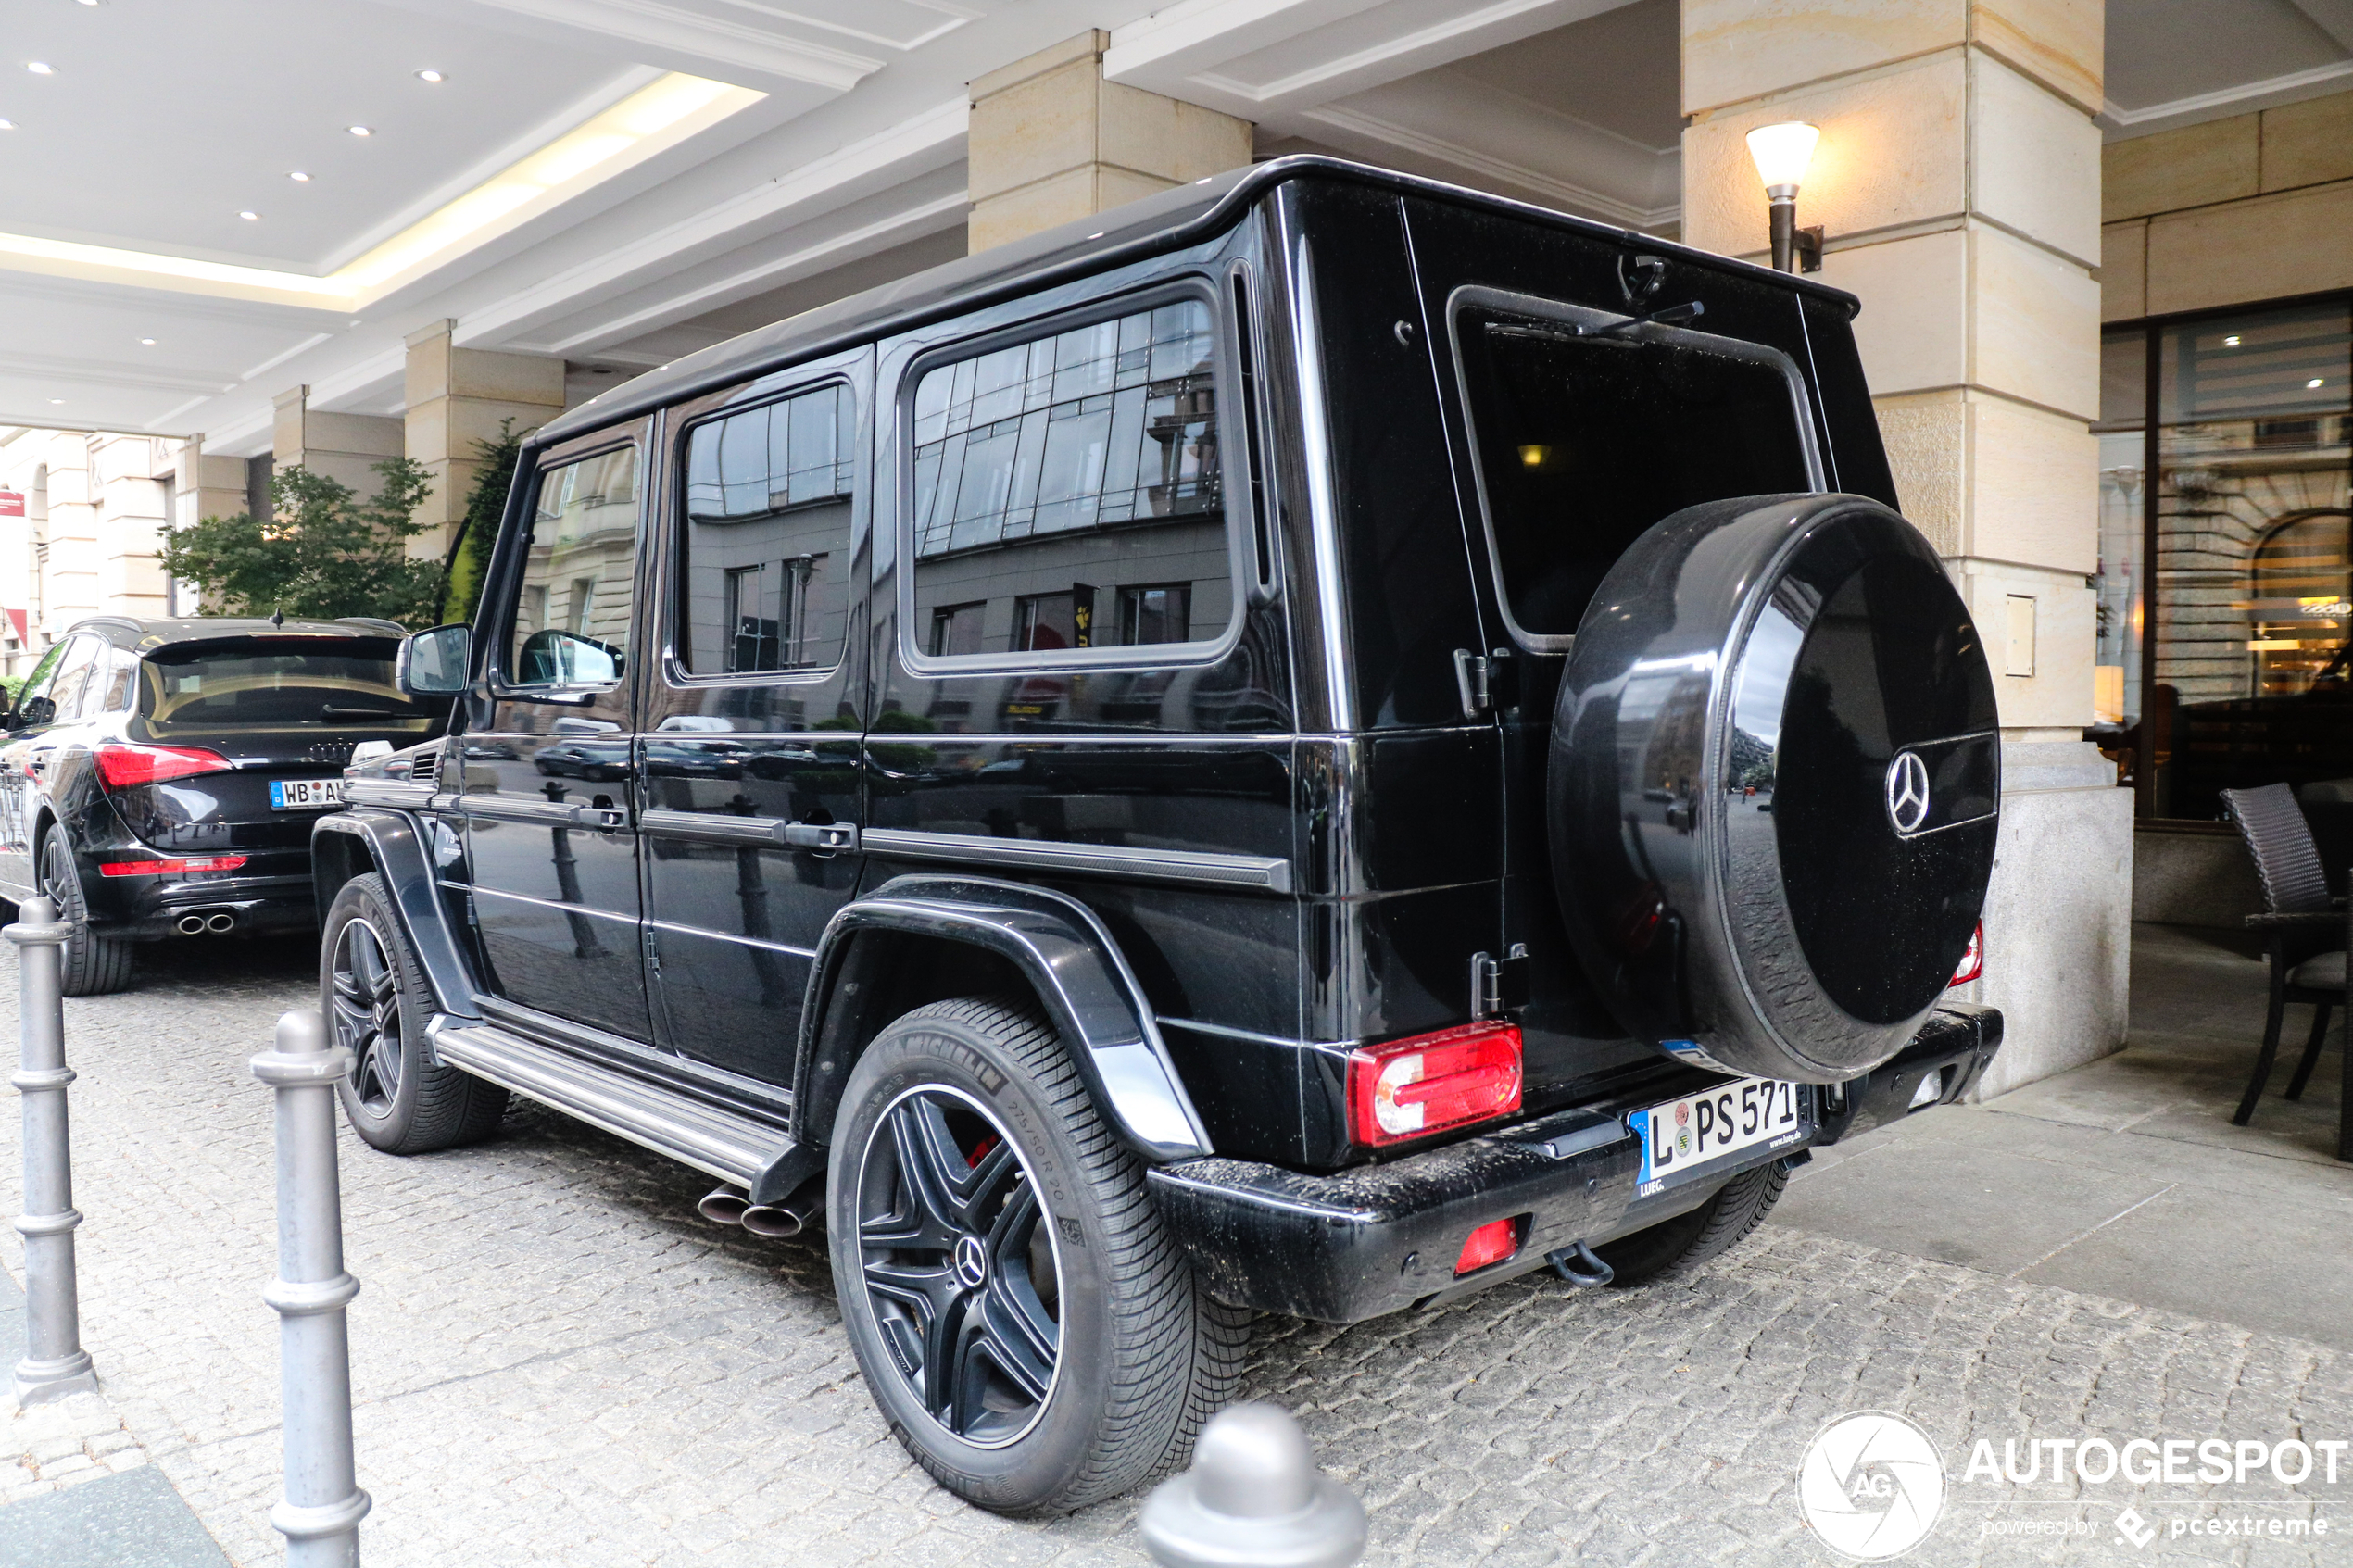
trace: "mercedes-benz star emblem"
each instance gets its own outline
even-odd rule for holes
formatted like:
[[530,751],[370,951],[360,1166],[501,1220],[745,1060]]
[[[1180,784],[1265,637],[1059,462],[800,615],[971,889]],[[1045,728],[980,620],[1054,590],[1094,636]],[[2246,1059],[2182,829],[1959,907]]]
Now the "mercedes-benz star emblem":
[[976,1290],[984,1284],[987,1274],[987,1259],[984,1245],[977,1236],[967,1235],[958,1238],[953,1248],[952,1265],[957,1281],[967,1290]]
[[1906,750],[1898,753],[1890,762],[1885,775],[1884,789],[1886,810],[1898,837],[1909,837],[1919,832],[1931,811],[1931,787],[1927,766],[1916,753]]

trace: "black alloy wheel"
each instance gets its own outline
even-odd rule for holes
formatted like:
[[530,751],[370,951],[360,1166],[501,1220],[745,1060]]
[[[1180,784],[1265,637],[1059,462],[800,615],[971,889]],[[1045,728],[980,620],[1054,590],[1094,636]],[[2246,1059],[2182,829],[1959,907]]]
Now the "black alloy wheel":
[[935,1422],[965,1443],[989,1449],[1016,1441],[1036,1424],[1052,1392],[1061,1361],[1060,1264],[1029,1172],[1005,1131],[985,1107],[955,1088],[934,1085],[908,1090],[888,1107],[870,1133],[858,1182],[858,1234],[863,1287],[894,1367]]
[[432,1060],[424,1031],[436,1008],[434,993],[396,915],[389,891],[378,874],[364,873],[343,884],[330,906],[321,939],[320,1007],[332,1030],[332,1043],[351,1054],[352,1068],[339,1085],[339,1097],[353,1130],[374,1149],[398,1155],[425,1153],[475,1141],[497,1132],[508,1103],[507,1090]]
[[350,920],[337,937],[329,977],[334,1043],[352,1053],[351,1091],[363,1108],[377,1115],[387,1115],[396,1100],[407,1060],[399,1010],[399,980],[380,932],[365,917]]
[[117,993],[129,986],[132,967],[132,946],[126,939],[93,931],[71,842],[63,827],[53,823],[43,835],[39,865],[39,889],[51,899],[58,919],[72,928],[60,952],[61,994],[69,997],[86,997]]

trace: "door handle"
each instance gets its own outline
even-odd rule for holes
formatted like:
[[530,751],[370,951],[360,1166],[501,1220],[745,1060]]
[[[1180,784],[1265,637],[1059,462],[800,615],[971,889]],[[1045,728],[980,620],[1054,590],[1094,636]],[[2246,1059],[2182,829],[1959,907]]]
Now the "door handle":
[[583,805],[570,808],[569,819],[576,826],[610,833],[624,830],[629,822],[627,810],[620,808],[603,808]]
[[789,822],[782,825],[780,837],[786,846],[813,848],[832,852],[855,850],[858,843],[858,831],[855,824],[843,822],[819,823]]

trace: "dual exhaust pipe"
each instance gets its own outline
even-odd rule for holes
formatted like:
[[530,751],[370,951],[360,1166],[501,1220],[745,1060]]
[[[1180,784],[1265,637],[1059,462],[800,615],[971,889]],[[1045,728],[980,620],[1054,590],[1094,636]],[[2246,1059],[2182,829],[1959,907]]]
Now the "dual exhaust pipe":
[[181,915],[176,922],[176,930],[182,935],[225,935],[235,929],[236,916],[229,911],[204,911],[198,910]]
[[824,1182],[821,1176],[805,1183],[776,1205],[753,1205],[743,1191],[726,1185],[714,1190],[698,1202],[698,1211],[705,1218],[722,1224],[738,1224],[755,1235],[777,1239],[795,1236],[819,1226],[824,1201]]

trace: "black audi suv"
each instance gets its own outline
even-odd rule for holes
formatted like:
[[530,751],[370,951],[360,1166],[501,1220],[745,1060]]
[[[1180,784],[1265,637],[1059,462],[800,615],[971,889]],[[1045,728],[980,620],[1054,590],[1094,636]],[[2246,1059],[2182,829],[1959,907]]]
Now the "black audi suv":
[[0,747],[0,897],[15,902],[45,892],[75,929],[64,954],[68,995],[106,994],[129,985],[134,943],[315,927],[308,848],[312,822],[341,805],[342,771],[358,748],[406,747],[440,733],[447,706],[403,696],[394,683],[394,658],[404,629],[388,621],[147,620],[106,616],[81,621],[43,657],[9,707]]

